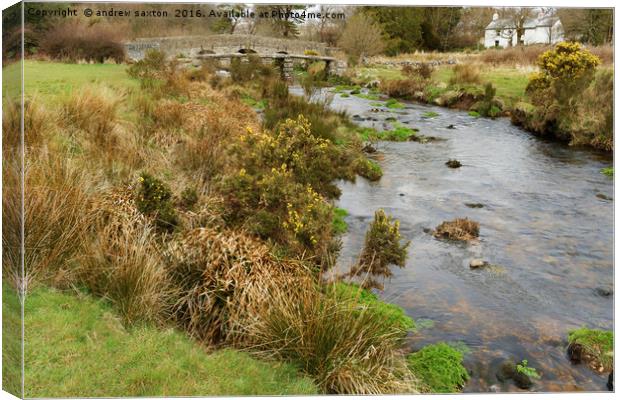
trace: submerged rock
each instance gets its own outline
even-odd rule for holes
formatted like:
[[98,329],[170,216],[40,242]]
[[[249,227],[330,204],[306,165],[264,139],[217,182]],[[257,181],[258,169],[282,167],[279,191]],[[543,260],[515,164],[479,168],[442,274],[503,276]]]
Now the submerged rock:
[[613,293],[613,289],[610,287],[598,287],[594,289],[594,290],[597,295],[603,297],[608,297],[612,295]]
[[446,127],[448,129],[456,129],[455,125],[451,124]]
[[612,201],[614,199],[610,197],[609,197],[602,193],[597,193],[596,196],[597,198],[608,201]]
[[462,166],[461,162],[455,159],[450,159],[444,164],[450,168],[459,168]]
[[482,208],[485,206],[481,203],[465,203],[465,206],[469,208]]
[[503,383],[511,379],[515,384],[515,385],[521,389],[530,389],[534,383],[530,376],[518,371],[514,362],[515,361],[507,360],[501,364],[499,369],[496,373],[496,376],[499,381]]
[[368,142],[369,143],[366,143],[362,149],[363,152],[371,154],[374,153],[376,153],[377,149],[374,147],[372,143]]

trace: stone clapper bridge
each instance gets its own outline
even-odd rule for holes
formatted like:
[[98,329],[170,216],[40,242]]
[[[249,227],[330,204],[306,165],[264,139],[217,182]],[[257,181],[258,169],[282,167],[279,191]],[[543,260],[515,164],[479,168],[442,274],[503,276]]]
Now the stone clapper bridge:
[[[252,56],[259,57],[264,64],[271,64],[277,66],[283,78],[291,81],[293,67],[300,64],[307,67],[311,63],[317,61],[325,62],[325,69],[328,74],[341,74],[346,68],[346,63],[329,55],[335,50],[322,43],[299,40],[283,39],[258,36],[256,35],[223,35],[189,36],[137,39],[124,44],[129,58],[135,61],[142,59],[150,48],[160,50],[169,56],[175,57],[181,62],[200,66],[205,60],[215,60],[219,61],[220,68],[225,70],[229,68],[233,59],[237,58],[246,61]],[[305,53],[309,50],[322,55],[309,55]]]

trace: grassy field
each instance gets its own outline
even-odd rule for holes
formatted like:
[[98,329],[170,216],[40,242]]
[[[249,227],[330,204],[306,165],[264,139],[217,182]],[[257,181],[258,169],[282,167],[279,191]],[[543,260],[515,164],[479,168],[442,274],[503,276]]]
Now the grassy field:
[[[219,350],[209,353],[178,331],[145,326],[126,330],[108,305],[87,295],[66,294],[50,289],[38,289],[27,297],[25,313],[26,338],[25,345],[26,397],[76,397],[157,396],[271,395],[314,394],[317,390],[310,378],[301,376],[292,365],[257,360],[245,353],[233,350]],[[5,287],[2,294],[6,300],[13,292]]]
[[[33,94],[37,92],[43,95],[62,94],[90,83],[104,83],[115,88],[129,88],[137,86],[137,82],[129,77],[126,72],[127,65],[107,64],[67,64],[26,60],[24,66],[25,94]],[[3,95],[19,93],[19,79],[3,79]],[[13,63],[3,69],[3,75],[11,77],[18,77],[21,63]]]
[[[531,73],[524,69],[512,67],[498,67],[486,66],[480,70],[481,81],[485,83],[490,81],[497,90],[496,96],[502,100],[509,106],[525,98],[525,89],[527,85],[529,77]],[[447,66],[443,66],[434,70],[433,77],[436,81],[449,85],[450,80],[454,75],[452,68]]]

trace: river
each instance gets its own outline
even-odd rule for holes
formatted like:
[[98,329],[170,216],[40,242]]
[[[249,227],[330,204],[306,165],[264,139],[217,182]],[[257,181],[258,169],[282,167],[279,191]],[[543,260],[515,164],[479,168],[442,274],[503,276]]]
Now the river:
[[[502,360],[526,360],[542,375],[531,391],[605,391],[607,376],[596,374],[583,365],[572,365],[566,356],[567,332],[583,325],[593,328],[613,329],[613,295],[603,297],[596,288],[613,289],[613,179],[600,173],[601,168],[611,166],[610,155],[571,148],[563,144],[542,140],[514,126],[505,118],[495,120],[471,117],[465,112],[407,102],[402,110],[377,107],[376,102],[352,96],[345,98],[336,94],[330,106],[337,110],[344,110],[362,125],[383,129],[390,126],[391,117],[406,126],[419,129],[421,134],[443,139],[425,144],[414,142],[380,142],[375,157],[385,173],[379,182],[371,182],[359,177],[355,183],[341,182],[342,195],[337,205],[347,210],[348,231],[343,237],[343,246],[335,272],[345,272],[355,262],[375,211],[380,208],[400,220],[403,237],[411,240],[406,268],[393,267],[394,275],[379,294],[383,299],[401,305],[420,327],[407,340],[412,351],[439,340],[467,345],[465,365],[472,375],[464,392],[519,391],[512,383],[500,383],[495,375]],[[457,217],[468,217],[480,223],[480,241],[466,244],[437,240],[428,231],[442,222]],[[470,270],[469,260],[479,257],[494,265],[489,268]],[[463,163],[462,168],[450,169],[443,164],[454,157]],[[479,203],[483,208],[470,208],[465,203]],[[428,111],[438,114],[434,117],[425,117]]]

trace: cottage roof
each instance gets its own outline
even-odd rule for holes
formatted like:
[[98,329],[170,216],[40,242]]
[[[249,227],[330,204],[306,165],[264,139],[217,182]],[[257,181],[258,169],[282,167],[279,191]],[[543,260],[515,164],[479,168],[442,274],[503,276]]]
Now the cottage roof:
[[[527,19],[524,24],[524,29],[533,29],[537,27],[552,27],[559,19],[558,17],[552,16],[551,17],[533,18]],[[492,21],[487,25],[486,30],[509,29],[515,29],[515,23],[510,19],[504,18],[506,19],[497,19]]]

